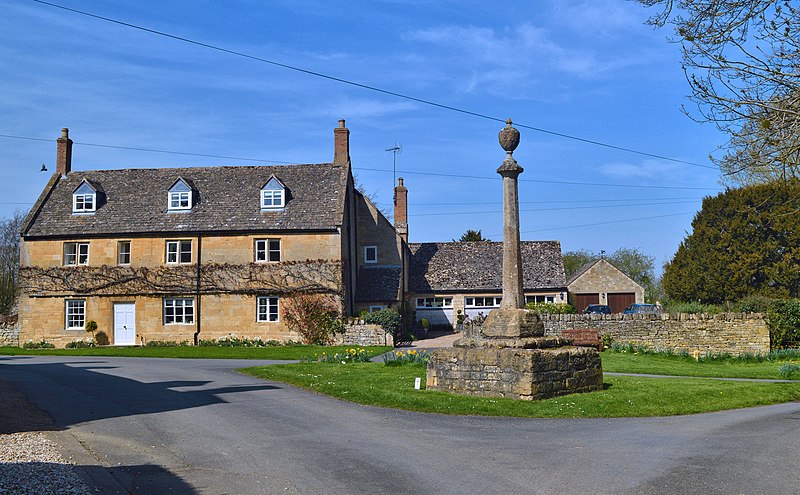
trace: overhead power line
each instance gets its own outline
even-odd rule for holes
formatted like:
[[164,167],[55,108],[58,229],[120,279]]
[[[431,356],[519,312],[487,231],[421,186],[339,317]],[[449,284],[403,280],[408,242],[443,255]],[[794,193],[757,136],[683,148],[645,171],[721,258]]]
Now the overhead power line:
[[[683,212],[681,213],[677,213],[653,216],[610,221],[600,222],[594,222],[587,224],[576,225],[548,228],[524,231],[520,234],[525,234],[549,231],[570,229],[577,228],[582,228],[595,226],[634,222],[639,221],[656,219],[679,216],[693,214],[697,212]],[[498,236],[503,234],[495,234],[494,237]]]
[[[106,22],[141,31],[189,44],[259,62],[290,70],[371,91],[446,110],[493,121],[504,123],[506,119],[460,108],[436,102],[428,99],[420,98],[319,72],[230,49],[204,42],[180,36],[88,12],[41,0],[31,0],[37,3]],[[718,170],[717,167],[679,159],[626,147],[611,144],[600,141],[515,122],[516,127],[523,128],[550,135],[637,155],[709,169]]]
[[[596,205],[590,206],[566,207],[539,208],[535,209],[523,209],[519,210],[520,213],[533,212],[556,211],[592,209],[609,208],[636,207],[670,205],[695,203],[699,200],[693,201],[666,202],[656,203],[625,204],[615,205],[604,205],[600,206]],[[497,211],[488,211],[448,212],[428,213],[410,214],[409,217],[434,216],[468,215],[489,214],[503,214],[502,210]]]
[[[264,163],[291,164],[298,162],[290,162],[264,159],[195,153],[134,147],[82,142],[76,142],[72,144],[86,146],[147,152],[222,159],[229,159]],[[715,191],[719,188],[646,185],[634,185],[588,182],[547,180],[543,179],[518,179],[522,182],[568,185],[629,188],[644,189],[661,189]],[[500,176],[484,176],[411,171],[405,170],[399,170],[395,172],[410,175],[416,175],[440,177],[483,180],[500,180]],[[36,141],[52,142],[52,139],[39,138],[4,134],[0,134],[0,138],[18,139]],[[353,170],[387,173],[395,173],[393,170],[362,167],[353,167]]]
[[[263,163],[263,162],[283,164],[291,164],[292,162],[241,157],[218,155],[214,155],[186,152],[175,151],[135,147],[101,144],[74,141],[73,144],[94,147],[138,151],[167,154],[224,159],[258,162]],[[5,138],[38,141],[52,142],[52,139],[39,138],[1,134],[0,137]]]

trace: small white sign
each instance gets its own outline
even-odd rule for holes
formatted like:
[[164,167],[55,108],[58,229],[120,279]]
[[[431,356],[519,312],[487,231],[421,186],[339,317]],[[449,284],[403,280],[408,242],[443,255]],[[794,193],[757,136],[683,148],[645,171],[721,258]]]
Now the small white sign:
[[415,380],[415,388],[416,390],[420,390],[421,384],[421,379],[420,377],[416,377]]

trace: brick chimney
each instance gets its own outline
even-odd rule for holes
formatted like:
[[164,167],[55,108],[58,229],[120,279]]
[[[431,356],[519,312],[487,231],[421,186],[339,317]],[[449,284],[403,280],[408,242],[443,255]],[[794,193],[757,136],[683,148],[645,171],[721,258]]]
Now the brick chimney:
[[56,170],[60,175],[65,177],[71,171],[72,149],[73,141],[69,138],[68,133],[69,132],[68,128],[62,128],[62,136],[57,139],[57,149]]
[[340,118],[338,128],[334,129],[334,159],[333,163],[337,165],[346,165],[350,163],[349,148],[349,129],[345,125],[345,120]]
[[398,178],[398,183],[394,190],[394,222],[395,228],[398,233],[405,242],[408,242],[407,203],[407,198],[408,190],[404,185],[404,181],[402,177]]

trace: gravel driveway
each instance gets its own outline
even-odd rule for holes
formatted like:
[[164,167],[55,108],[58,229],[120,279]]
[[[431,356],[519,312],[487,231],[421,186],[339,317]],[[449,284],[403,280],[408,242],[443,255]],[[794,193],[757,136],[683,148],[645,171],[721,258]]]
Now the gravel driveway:
[[54,429],[52,419],[45,413],[33,405],[10,383],[0,380],[0,394],[2,405],[0,409],[0,494],[29,495],[89,495],[88,488],[78,475],[72,463],[64,459],[48,433]]

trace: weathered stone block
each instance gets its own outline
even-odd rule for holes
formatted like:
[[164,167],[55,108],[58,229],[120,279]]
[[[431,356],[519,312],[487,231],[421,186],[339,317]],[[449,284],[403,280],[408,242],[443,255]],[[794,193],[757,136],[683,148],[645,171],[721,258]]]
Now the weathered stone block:
[[490,312],[483,324],[481,332],[483,336],[491,338],[535,337],[544,335],[544,325],[536,312],[522,309],[498,309]]

